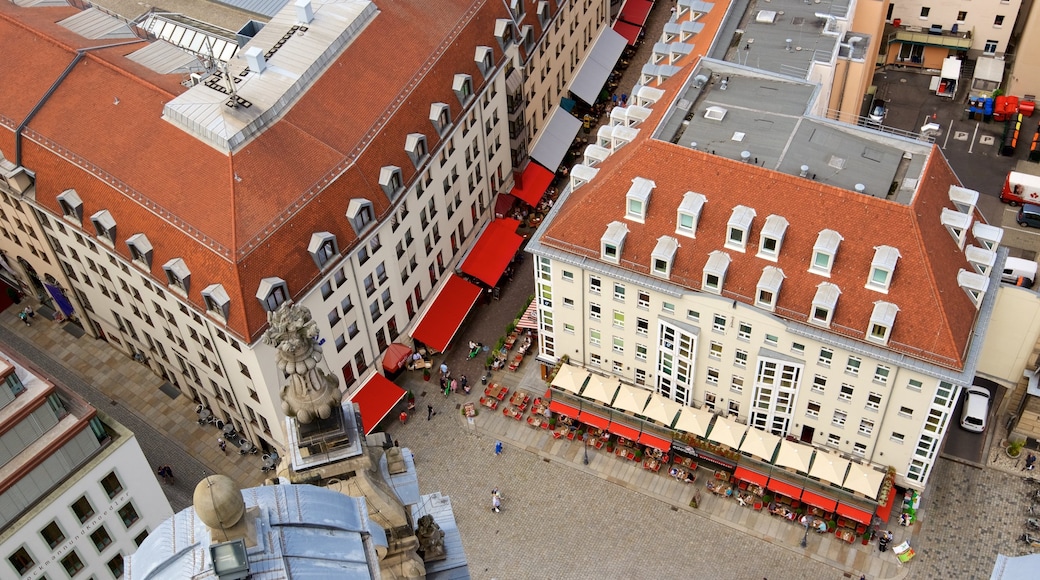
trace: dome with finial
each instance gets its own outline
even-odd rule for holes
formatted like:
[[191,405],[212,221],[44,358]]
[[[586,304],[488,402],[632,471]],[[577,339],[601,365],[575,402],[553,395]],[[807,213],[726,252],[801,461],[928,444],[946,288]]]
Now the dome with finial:
[[198,518],[211,529],[220,529],[233,527],[238,523],[245,511],[245,505],[240,487],[230,478],[220,474],[207,476],[196,486],[193,497],[193,506]]

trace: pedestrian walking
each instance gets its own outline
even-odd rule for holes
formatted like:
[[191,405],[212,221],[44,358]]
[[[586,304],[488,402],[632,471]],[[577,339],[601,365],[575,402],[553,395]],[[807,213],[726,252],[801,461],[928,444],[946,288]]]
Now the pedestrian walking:
[[442,363],[440,366],[440,372],[443,376],[448,374],[448,367],[446,363]]
[[1026,459],[1025,466],[1022,470],[1026,470],[1030,471],[1034,470],[1036,461],[1036,455],[1032,453],[1029,453]]
[[458,383],[457,379],[452,379],[450,383],[451,388],[451,392],[454,394],[457,393],[458,389]]
[[31,326],[28,316],[24,311],[20,311],[18,314],[19,319],[27,326]]
[[218,445],[222,452],[226,453],[226,441],[222,438],[218,437]]
[[24,308],[23,312],[25,312],[26,316],[31,319],[35,316],[35,311],[28,305]]
[[428,405],[428,418],[427,420],[429,421],[435,413],[434,412],[432,405]]
[[501,441],[496,441],[495,448],[495,454],[496,456],[500,456],[503,450],[503,445]]
[[494,488],[492,492],[492,512],[499,513],[501,509],[501,503],[502,497],[497,488]]

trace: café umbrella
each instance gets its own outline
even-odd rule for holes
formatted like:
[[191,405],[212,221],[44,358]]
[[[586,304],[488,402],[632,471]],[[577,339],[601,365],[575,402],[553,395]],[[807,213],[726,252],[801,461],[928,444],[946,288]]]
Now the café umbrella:
[[646,406],[642,414],[648,418],[669,427],[675,422],[676,416],[683,408],[680,404],[660,395],[652,393]]
[[615,394],[617,391],[620,383],[613,379],[608,379],[600,375],[592,374],[589,379],[581,396],[587,397],[602,403],[609,405],[613,402]]
[[553,386],[576,395],[580,393],[589,377],[589,372],[581,368],[566,364],[564,364],[559,369],[551,384]]

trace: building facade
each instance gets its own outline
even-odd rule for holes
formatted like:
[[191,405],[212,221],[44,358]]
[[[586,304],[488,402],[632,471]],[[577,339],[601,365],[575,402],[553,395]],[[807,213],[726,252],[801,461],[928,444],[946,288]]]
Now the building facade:
[[97,579],[123,577],[123,558],[134,552],[150,531],[173,513],[133,434],[71,393],[61,389],[6,356],[0,359],[0,439],[6,452],[0,483],[0,503],[3,507],[0,525],[0,553],[5,559],[1,567],[5,578],[59,578],[83,575]]
[[1002,56],[1008,47],[1021,4],[1021,0],[990,0],[979,2],[916,0],[908,3],[893,2],[888,5],[886,20],[894,25],[888,37],[889,48],[885,63],[928,68],[941,68],[942,60],[949,56],[965,55],[972,59],[982,56]]
[[[281,378],[270,350],[259,342],[268,313],[289,298],[308,307],[318,321],[326,362],[347,395],[373,370],[381,354],[410,324],[491,216],[495,195],[510,190],[543,126],[606,23],[607,2],[426,3],[419,17],[409,7],[340,0],[285,7],[227,62],[227,68],[201,67],[205,60],[127,26],[101,39],[84,37],[75,22],[83,13],[71,7],[0,8],[5,49],[22,55],[26,73],[50,79],[32,91],[23,86],[3,115],[3,251],[9,281],[153,370],[264,449],[284,443],[278,393]],[[89,102],[104,104],[74,127],[59,121],[63,110]],[[136,127],[100,144],[91,137],[130,121]],[[30,53],[25,48],[38,40],[47,48]],[[348,95],[355,86],[365,86],[364,94]]]

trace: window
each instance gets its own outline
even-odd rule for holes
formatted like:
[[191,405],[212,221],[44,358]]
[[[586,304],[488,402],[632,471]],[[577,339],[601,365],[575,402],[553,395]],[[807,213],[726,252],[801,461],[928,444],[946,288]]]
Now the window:
[[1002,27],[1002,26],[1004,22],[1005,16],[1001,15],[996,15],[995,17],[993,26],[996,27]]
[[984,47],[984,54],[991,55],[996,53],[999,42],[996,40],[986,40]]
[[695,322],[699,322],[699,312],[692,310],[688,310],[687,313],[687,318],[692,321]]
[[734,365],[740,368],[746,368],[748,360],[748,352],[744,350],[737,349],[735,355]]
[[625,316],[624,312],[619,310],[613,310],[613,326],[619,328],[624,328]]
[[25,547],[20,547],[18,550],[8,557],[9,562],[20,575],[24,575],[37,565]]
[[874,427],[874,422],[866,419],[862,419],[859,425],[858,432],[863,435],[869,436],[872,434]]
[[139,233],[132,236],[126,240],[126,244],[131,255],[133,261],[146,268],[150,268],[152,260],[153,252],[152,246],[147,238],[143,233]]
[[851,401],[853,397],[854,390],[853,386],[846,383],[842,383],[839,394],[839,398],[844,401]]
[[637,334],[645,336],[648,335],[648,330],[649,324],[647,319],[641,318],[637,318],[637,325],[636,330]]
[[827,348],[821,348],[818,359],[818,364],[825,367],[830,368],[833,357],[833,351]]
[[930,13],[930,7],[922,7],[920,11],[920,18],[924,19],[928,17]]
[[739,416],[740,408],[740,402],[731,398],[728,402],[728,409],[729,413],[735,416]]
[[62,565],[70,577],[74,577],[80,571],[84,568],[84,564],[76,551],[73,551],[60,561]]
[[921,392],[923,385],[922,381],[915,379],[911,379],[908,381],[907,388],[917,392]]
[[564,281],[569,282],[573,282],[574,280],[574,273],[570,271],[564,270],[562,272],[562,277]]
[[563,300],[563,305],[568,308],[573,308],[574,306],[574,300],[571,298],[564,297]]
[[191,274],[182,258],[175,258],[163,265],[163,269],[166,275],[169,286],[174,289],[186,294],[190,291],[190,280]]
[[840,436],[836,434],[829,434],[827,438],[827,444],[836,448],[841,442]]
[[772,261],[777,261],[781,245],[787,228],[789,224],[787,220],[781,216],[775,215],[770,215],[766,219],[760,234],[759,252],[756,256]]
[[732,375],[731,380],[730,390],[738,394],[742,393],[744,382],[744,377],[737,375]]
[[861,363],[861,359],[857,357],[853,356],[848,356],[847,364],[845,368],[845,372],[853,376],[858,376],[859,371]]
[[124,490],[122,484],[114,472],[111,472],[103,478],[100,482],[110,500],[114,497]]
[[589,276],[589,292],[595,294],[601,294],[601,281],[599,277],[595,276]]
[[717,250],[711,251],[703,269],[702,287],[704,291],[716,294],[720,294],[724,284],[726,272],[731,261],[729,255],[724,252]]
[[420,168],[429,156],[426,138],[422,133],[413,133],[406,136],[405,150],[416,169]]
[[898,413],[900,417],[907,418],[912,418],[913,413],[913,409],[911,407],[901,406]]
[[575,328],[573,324],[564,323],[563,326],[564,332],[568,333],[569,334],[574,334],[575,332]]
[[90,536],[95,547],[99,553],[103,552],[105,548],[112,544],[112,539],[106,528],[102,525],[97,528]]
[[598,367],[601,366],[602,360],[599,354],[592,353],[589,355],[590,365]]
[[493,49],[487,46],[478,46],[476,49],[475,60],[481,73],[486,80],[494,71]]
[[40,531],[41,536],[51,549],[55,548],[65,540],[66,538],[63,532],[57,523],[57,521],[51,521],[47,526]]
[[595,320],[601,320],[601,308],[599,304],[594,303],[590,303],[590,319]]
[[815,375],[812,383],[811,390],[818,393],[824,393],[826,388],[827,378],[822,375]]
[[874,392],[870,392],[868,396],[866,407],[869,410],[878,410],[883,396],[879,393]]
[[716,332],[725,332],[727,321],[727,317],[715,314],[713,318],[712,330]]
[[594,329],[589,329],[589,341],[591,345],[598,346],[601,344],[601,331]]
[[637,294],[637,307],[644,309],[649,309],[650,305],[650,297],[649,293],[641,290]]
[[831,322],[836,303],[841,293],[839,287],[834,284],[827,282],[822,282],[817,286],[817,290],[812,305],[812,310],[809,322],[822,326],[828,327]]
[[773,266],[768,266],[764,268],[757,286],[756,298],[755,305],[761,308],[772,311],[775,309],[778,294],[783,280],[785,276],[782,270]]
[[832,424],[836,426],[842,426],[845,424],[847,417],[847,412],[840,410],[835,410],[832,419]]
[[651,269],[651,273],[659,277],[669,278],[675,254],[679,246],[678,241],[674,238],[667,236],[661,236],[651,254],[652,264]]
[[764,341],[768,346],[778,346],[779,337],[775,335],[770,334],[766,333]]
[[609,223],[601,239],[601,258],[606,261],[614,263],[619,263],[625,239],[629,230],[627,225],[621,222],[616,221]]
[[707,410],[714,412],[716,408],[717,399],[715,394],[707,392],[705,392],[705,398],[704,405]]
[[374,210],[371,202],[363,199],[355,198],[349,201],[346,214],[356,235],[360,236],[374,223],[375,217]]
[[843,237],[834,230],[824,229],[818,235],[817,240],[813,248],[813,258],[808,271],[821,275],[829,277],[838,248]]
[[857,442],[853,446],[853,453],[862,457],[866,455],[867,448],[865,443]]
[[901,256],[898,250],[890,246],[877,246],[875,249],[875,254],[871,264],[870,276],[867,281],[866,287],[880,292],[887,293],[890,285],[893,272],[897,262]]
[[642,224],[646,216],[646,210],[652,190],[655,186],[654,182],[641,177],[637,177],[632,180],[632,184],[629,189],[626,195],[626,218],[635,221]]
[[612,339],[612,348],[615,353],[624,354],[624,342],[623,338],[614,336]]
[[900,308],[894,304],[883,301],[876,301],[870,319],[870,327],[867,339],[875,343],[887,344],[897,314]]
[[332,263],[333,258],[339,253],[336,239],[333,233],[327,232],[320,232],[312,234],[308,247],[308,251],[319,270]]
[[873,380],[877,383],[883,384],[887,384],[890,372],[890,368],[884,365],[877,365],[874,376]]
[[285,281],[277,277],[269,277],[261,279],[256,296],[266,312],[275,312],[285,301],[289,299],[289,294]]
[[708,357],[712,359],[717,360],[721,360],[723,348],[723,344],[715,341],[710,342]]
[[94,508],[90,503],[86,496],[82,496],[71,505],[72,510],[81,524],[85,522],[94,515]]
[[746,248],[747,240],[750,234],[751,224],[756,213],[753,209],[742,205],[734,207],[727,225],[728,229],[727,237],[725,243],[725,247],[738,251],[744,252]]
[[139,520],[139,516],[135,509],[131,503],[128,503],[122,507],[117,511],[124,524],[128,529]]
[[638,367],[635,371],[635,383],[642,386],[646,384],[647,373],[645,369],[639,369]]
[[620,375],[623,371],[623,363],[619,361],[612,361],[612,372],[617,375]]
[[70,189],[65,191],[57,196],[57,200],[64,216],[81,223],[83,215],[83,202],[75,191]]
[[107,562],[107,567],[115,578],[122,578],[124,573],[124,562],[122,554],[118,554]]
[[892,432],[890,436],[890,440],[897,443],[902,444],[905,438],[903,434],[896,432]]
[[819,402],[810,400],[807,406],[806,415],[813,418],[818,418],[821,409],[821,405]]
[[669,314],[674,314],[675,310],[675,304],[668,302],[662,302],[662,312]]
[[701,194],[692,192],[686,192],[678,208],[677,213],[676,233],[690,237],[695,237],[699,216],[706,200],[705,196]]
[[614,285],[614,299],[624,302],[625,298],[625,285],[616,283]]
[[738,337],[740,340],[749,341],[751,337],[752,328],[750,324],[743,322],[738,323]]
[[708,368],[706,376],[706,383],[713,385],[717,385],[719,381],[719,370],[714,368]]
[[646,345],[638,344],[637,342],[636,347],[636,359],[642,361],[646,361],[647,359],[648,349]]
[[963,22],[965,21],[967,16],[967,12],[965,11],[958,11],[957,17],[957,21]]
[[805,345],[798,343],[792,343],[791,348],[791,352],[804,357]]

